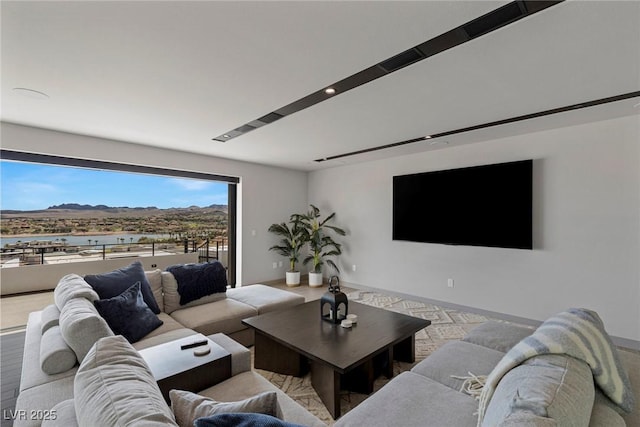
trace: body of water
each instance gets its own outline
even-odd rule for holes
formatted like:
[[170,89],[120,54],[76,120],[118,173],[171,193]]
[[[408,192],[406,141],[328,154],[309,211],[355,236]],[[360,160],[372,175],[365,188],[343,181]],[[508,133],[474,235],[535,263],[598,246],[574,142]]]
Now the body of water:
[[165,238],[169,238],[169,234],[110,234],[108,235],[83,235],[79,236],[73,235],[46,235],[15,237],[8,237],[0,236],[0,247],[4,247],[4,245],[17,243],[19,241],[23,242],[32,241],[51,241],[55,242],[57,240],[66,239],[66,244],[71,246],[80,245],[95,245],[97,240],[97,245],[110,244],[121,244],[123,238],[125,244],[130,243],[137,243],[139,239],[143,237],[156,239]]

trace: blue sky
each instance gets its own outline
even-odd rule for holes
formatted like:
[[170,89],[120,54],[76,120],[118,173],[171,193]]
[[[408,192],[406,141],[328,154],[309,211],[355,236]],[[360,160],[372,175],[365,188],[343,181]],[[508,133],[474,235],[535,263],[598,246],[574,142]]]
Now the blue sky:
[[38,210],[65,203],[73,203],[95,205],[142,207],[155,206],[159,208],[198,206],[202,207],[214,204],[227,204],[227,184],[219,182],[97,170],[7,161],[2,160],[0,164],[0,181],[1,187],[0,208],[8,210]]

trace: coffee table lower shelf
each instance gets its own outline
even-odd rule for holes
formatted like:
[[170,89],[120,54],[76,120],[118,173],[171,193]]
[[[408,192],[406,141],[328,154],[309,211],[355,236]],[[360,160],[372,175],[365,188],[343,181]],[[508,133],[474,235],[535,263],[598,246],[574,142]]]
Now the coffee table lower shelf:
[[341,417],[340,398],[340,390],[347,390],[364,394],[372,394],[375,380],[379,375],[384,375],[388,378],[393,377],[393,360],[397,360],[411,363],[415,362],[415,338],[413,334],[395,345],[386,346],[357,365],[346,369],[342,369],[311,357],[306,356],[256,330],[255,332],[254,361],[255,368],[292,376],[301,377],[311,371],[311,383],[317,393],[334,419]]

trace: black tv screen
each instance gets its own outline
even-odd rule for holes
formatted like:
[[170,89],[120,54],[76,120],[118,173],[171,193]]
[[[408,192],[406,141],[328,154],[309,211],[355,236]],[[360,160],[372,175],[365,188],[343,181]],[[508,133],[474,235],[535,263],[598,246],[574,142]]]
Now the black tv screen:
[[520,161],[398,176],[393,176],[393,240],[460,245],[532,249],[532,160]]

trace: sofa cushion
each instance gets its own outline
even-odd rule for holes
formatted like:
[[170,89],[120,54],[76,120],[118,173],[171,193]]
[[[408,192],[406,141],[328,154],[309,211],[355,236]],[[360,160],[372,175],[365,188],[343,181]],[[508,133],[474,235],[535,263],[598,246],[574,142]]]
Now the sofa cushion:
[[115,334],[123,335],[129,342],[133,343],[138,341],[152,331],[161,326],[163,322],[151,310],[144,301],[141,291],[141,284],[139,281],[121,294],[112,298],[99,300],[94,302],[98,311],[105,319]]
[[432,379],[457,391],[460,391],[466,378],[472,374],[477,376],[482,375],[488,375],[505,354],[493,349],[462,341],[450,341],[443,345],[430,355],[411,369],[412,372],[423,375]]
[[[636,398],[636,402],[640,402],[640,353],[630,350],[619,349],[619,356],[622,364],[628,375],[632,390]],[[636,403],[635,408],[629,413],[621,413],[622,417],[630,427],[636,427],[640,426],[640,404]],[[610,400],[609,403],[613,404]]]
[[[39,311],[29,313],[24,341],[24,350],[21,361],[22,363],[22,370],[19,389],[20,393],[30,388],[34,388],[47,383],[58,382],[65,378],[74,376],[78,366],[77,364],[70,370],[57,374],[52,375],[44,373],[40,366],[40,348],[42,339],[40,319],[43,312]],[[73,397],[71,392],[69,397]],[[49,405],[48,409],[54,405]]]
[[388,427],[389,425],[404,426],[439,427],[448,426],[475,426],[478,418],[474,414],[478,407],[476,399],[456,391],[431,379],[415,373],[405,371],[393,379],[383,387],[337,420],[334,427]]
[[257,315],[258,311],[253,307],[229,298],[225,298],[211,303],[184,308],[172,312],[171,316],[180,323],[186,327],[194,330],[206,336],[216,333],[222,333],[229,334],[248,328],[242,324],[242,319]]
[[226,298],[226,292],[214,293],[200,298],[183,305],[180,304],[180,295],[178,291],[178,283],[172,273],[165,271],[161,273],[162,280],[164,309],[165,313],[170,314],[176,310],[195,306],[217,301]]
[[78,424],[82,426],[111,426],[128,425],[161,426],[176,426],[175,419],[164,399],[153,376],[144,360],[124,337],[118,335],[98,340],[80,366],[76,375],[74,385],[75,406]]
[[268,312],[275,311],[305,303],[305,297],[296,293],[260,284],[253,285],[245,286],[229,289],[227,292],[227,297],[255,307],[260,315]]
[[[70,376],[58,380],[43,384],[27,389],[21,391],[16,401],[16,411],[25,411],[21,413],[28,415],[33,412],[43,414],[47,411],[49,411],[56,405],[66,400],[73,399],[73,385],[74,377]],[[26,421],[17,419],[14,423],[14,427],[35,427],[41,425],[42,420],[35,417],[31,418],[27,417]]]
[[59,326],[54,326],[45,331],[42,336],[40,348],[40,366],[42,371],[50,375],[61,373],[69,370],[75,366],[77,360],[76,355],[64,339]]
[[212,294],[226,292],[227,284],[226,270],[220,261],[211,261],[213,262],[194,264],[180,264],[167,267],[166,271],[171,272],[178,284],[178,292],[180,295],[180,304],[183,305],[201,298]]
[[[595,396],[589,424],[589,427],[626,427],[627,424],[620,414],[621,411],[619,407],[612,402],[609,398],[605,396],[599,388],[596,388],[595,392]],[[630,427],[640,423],[640,418],[636,418],[637,423],[627,423]]]
[[164,311],[163,302],[162,279],[161,275],[162,271],[159,269],[149,271],[145,271],[145,275],[149,283],[152,293],[160,311],[162,312]]
[[531,358],[508,372],[500,381],[488,405],[482,426],[516,425],[514,419],[522,423],[526,420],[533,425],[547,426],[550,419],[559,426],[587,426],[591,415],[595,392],[593,377],[589,366],[580,360],[564,355],[544,355]]
[[200,418],[195,420],[194,427],[305,427],[298,424],[289,423],[272,416],[258,413],[226,413]]
[[113,335],[113,333],[106,322],[100,315],[92,302],[84,298],[73,298],[66,303],[61,311],[60,322],[60,327],[62,335],[67,343],[73,350],[76,355],[78,361],[81,362],[94,344],[101,338]]
[[95,289],[101,299],[106,299],[118,296],[137,282],[140,282],[142,294],[145,302],[156,315],[161,311],[155,299],[146,276],[141,261],[136,261],[127,266],[107,273],[92,275],[87,275],[83,278]]
[[557,424],[555,420],[530,413],[513,413],[508,415],[505,419],[500,422],[500,424],[492,425],[492,427],[562,427],[561,425]]
[[234,376],[242,372],[251,371],[251,352],[244,346],[226,335],[221,333],[217,333],[206,337],[226,350],[231,354],[231,375]]
[[51,415],[42,421],[42,427],[73,427],[78,426],[77,419],[75,413],[74,399],[67,399],[57,404],[49,411],[42,413]]
[[220,402],[191,392],[179,390],[171,390],[169,393],[171,403],[171,407],[177,423],[181,427],[191,427],[197,418],[205,417],[211,415],[223,413],[234,413],[243,412],[258,413],[277,416],[279,412],[276,392],[264,392],[257,395],[240,401],[232,402]]
[[61,311],[68,300],[78,297],[83,297],[92,302],[100,298],[99,297],[95,290],[80,276],[76,274],[69,274],[62,277],[59,281],[54,290],[54,301],[59,310]]
[[[161,326],[155,329],[144,336],[142,340],[133,343],[135,348],[139,350],[138,344],[152,338],[156,336],[165,334],[165,333],[180,329],[185,329],[185,327],[170,316],[162,312],[155,316],[162,322]],[[195,334],[195,331],[192,331],[192,334]]]
[[47,306],[42,310],[41,322],[42,322],[41,328],[41,332],[44,334],[47,330],[53,326],[58,326],[59,324],[60,311],[56,304],[51,304]]
[[461,340],[472,343],[506,353],[514,346],[520,342],[524,338],[532,334],[534,329],[508,323],[495,321],[488,321],[473,329]]
[[172,341],[195,335],[197,333],[191,329],[185,328],[174,330],[158,335],[151,337],[148,336],[137,342],[132,344],[137,351],[148,348],[157,345],[163,344]]

